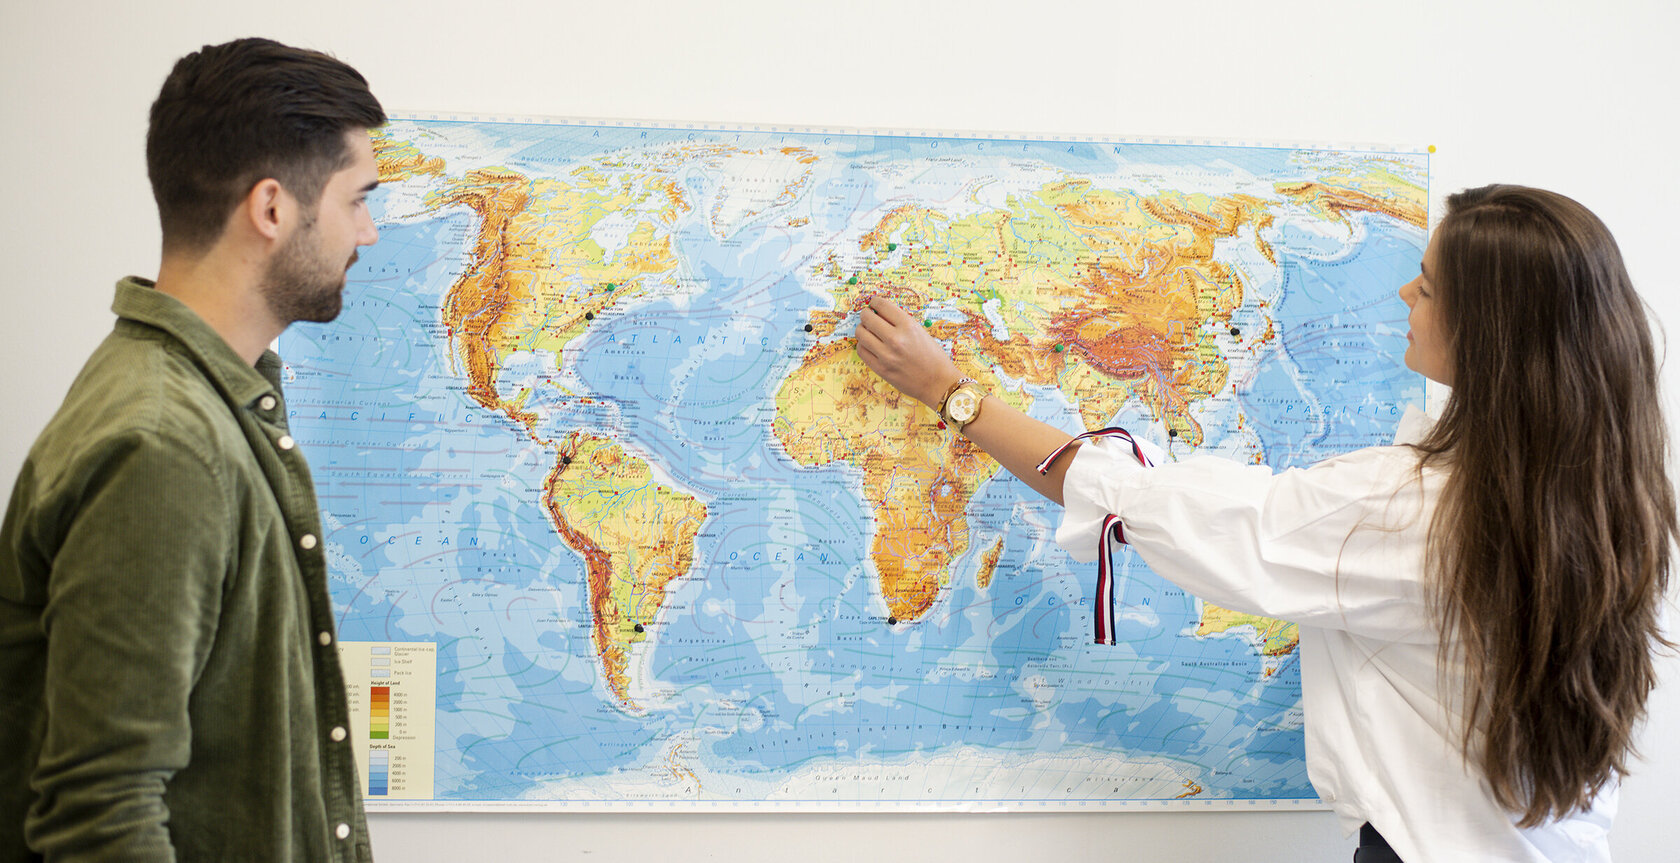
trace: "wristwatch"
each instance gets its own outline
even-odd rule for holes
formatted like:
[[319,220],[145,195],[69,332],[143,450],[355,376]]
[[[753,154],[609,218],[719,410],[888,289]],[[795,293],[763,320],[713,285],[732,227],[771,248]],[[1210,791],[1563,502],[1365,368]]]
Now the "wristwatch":
[[976,379],[964,378],[957,383],[942,402],[940,412],[942,420],[950,427],[960,433],[964,426],[976,419],[979,414],[982,402],[987,394]]

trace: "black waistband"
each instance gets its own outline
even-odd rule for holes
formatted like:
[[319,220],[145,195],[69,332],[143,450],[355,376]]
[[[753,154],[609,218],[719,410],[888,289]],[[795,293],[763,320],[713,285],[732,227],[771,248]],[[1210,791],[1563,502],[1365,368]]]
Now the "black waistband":
[[1400,863],[1400,859],[1379,832],[1371,824],[1367,823],[1360,827],[1359,849],[1355,852],[1355,863]]

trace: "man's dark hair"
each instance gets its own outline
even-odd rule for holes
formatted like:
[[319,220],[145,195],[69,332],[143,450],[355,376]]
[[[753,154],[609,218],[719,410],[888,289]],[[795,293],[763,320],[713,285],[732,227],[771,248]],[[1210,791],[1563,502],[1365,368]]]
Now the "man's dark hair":
[[159,209],[164,251],[202,251],[219,239],[230,213],[257,182],[273,177],[305,207],[314,207],[328,178],[349,164],[353,153],[346,145],[345,132],[382,126],[387,117],[363,76],[341,61],[318,51],[295,48],[267,39],[249,38],[206,47],[177,61],[151,108],[146,150],[148,172]]

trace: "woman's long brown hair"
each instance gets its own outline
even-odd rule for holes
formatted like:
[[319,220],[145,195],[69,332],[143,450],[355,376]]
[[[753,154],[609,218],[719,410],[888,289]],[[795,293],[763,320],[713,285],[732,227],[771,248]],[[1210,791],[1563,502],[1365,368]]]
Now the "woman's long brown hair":
[[1465,667],[1463,755],[1484,774],[1496,799],[1527,827],[1584,810],[1598,792],[1626,772],[1633,737],[1655,679],[1653,651],[1666,643],[1657,628],[1676,524],[1675,502],[1665,467],[1667,446],[1651,332],[1615,242],[1599,219],[1572,199],[1529,187],[1491,186],[1451,195],[1437,234],[1436,260],[1428,276],[1443,306],[1453,364],[1453,388],[1443,416],[1420,447],[1424,461],[1450,467],[1430,535],[1431,596],[1443,628],[1441,661]]

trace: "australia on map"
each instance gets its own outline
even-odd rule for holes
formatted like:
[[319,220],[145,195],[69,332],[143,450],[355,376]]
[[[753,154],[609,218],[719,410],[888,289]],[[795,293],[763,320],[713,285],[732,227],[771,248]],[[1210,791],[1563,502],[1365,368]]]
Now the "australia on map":
[[1418,272],[1428,220],[1428,156],[1420,151],[1177,141],[415,116],[375,131],[380,183],[369,202],[381,235],[352,268],[339,321],[293,327],[280,341],[290,422],[315,471],[341,639],[436,645],[436,697],[427,805],[846,807],[1293,805],[1317,801],[1306,776],[1296,627],[1206,604],[1158,578],[1126,550],[1116,560],[1116,646],[1092,642],[1094,566],[1075,563],[1052,539],[1061,512],[865,368],[854,349],[858,311],[875,296],[892,297],[950,349],[961,369],[1011,404],[1070,433],[1117,424],[1159,445],[1171,460],[1203,453],[1285,469],[1390,440],[1404,408],[1423,404],[1423,380],[1403,367],[1406,310],[1395,291]]

